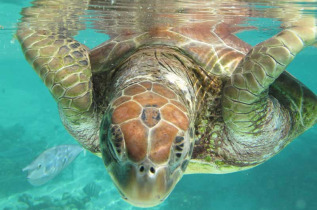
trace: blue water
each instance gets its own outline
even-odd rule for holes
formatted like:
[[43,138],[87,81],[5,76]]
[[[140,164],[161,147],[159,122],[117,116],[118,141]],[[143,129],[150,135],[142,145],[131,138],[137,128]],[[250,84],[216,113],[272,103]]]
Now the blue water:
[[[64,128],[60,120],[55,102],[46,88],[24,58],[18,42],[14,37],[16,26],[21,8],[30,5],[25,1],[9,1],[0,0],[0,137],[0,209],[136,209],[123,201],[113,184],[103,165],[102,160],[89,153],[80,155],[71,165],[57,177],[45,185],[38,187],[31,186],[26,179],[26,175],[21,169],[31,162],[34,158],[47,148],[61,144],[72,144],[76,143]],[[258,209],[262,210],[281,209],[289,210],[302,209],[313,210],[317,209],[317,163],[316,159],[317,147],[317,127],[315,126],[296,139],[280,153],[265,163],[253,169],[237,173],[222,175],[187,175],[183,177],[166,201],[153,209],[216,209],[221,210],[234,209],[249,210]],[[308,86],[313,92],[317,93],[317,71],[315,62],[317,57],[317,48],[309,47],[299,54],[294,61],[288,68],[290,72]],[[276,27],[276,21],[268,19],[263,22],[254,18],[258,30],[248,31],[238,34],[241,38],[253,45],[274,35],[280,29],[272,30],[267,30],[272,23]],[[92,29],[79,33],[77,39],[85,43],[89,46],[94,46],[108,39],[106,35],[95,35]]]

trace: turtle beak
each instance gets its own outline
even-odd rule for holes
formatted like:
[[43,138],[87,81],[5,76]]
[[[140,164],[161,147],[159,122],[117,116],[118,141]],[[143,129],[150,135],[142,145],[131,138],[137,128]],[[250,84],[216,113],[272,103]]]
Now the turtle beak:
[[181,178],[182,174],[181,170],[175,170],[172,174],[170,171],[168,166],[155,166],[151,164],[147,163],[136,164],[128,163],[123,166],[117,165],[109,168],[109,172],[123,199],[135,206],[142,207],[150,207],[155,206],[159,204],[164,201],[173,189],[180,178]]

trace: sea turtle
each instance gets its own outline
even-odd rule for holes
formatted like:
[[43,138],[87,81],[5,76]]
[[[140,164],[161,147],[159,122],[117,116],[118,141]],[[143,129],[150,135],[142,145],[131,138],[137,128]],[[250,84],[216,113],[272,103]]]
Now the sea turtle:
[[[117,189],[126,201],[137,206],[153,206],[162,202],[170,193],[184,173],[227,173],[251,168],[264,162],[276,154],[295,138],[317,122],[317,96],[291,75],[285,71],[286,67],[303,48],[315,43],[317,31],[315,23],[287,28],[273,37],[253,47],[237,38],[233,33],[242,28],[233,25],[238,22],[237,18],[230,18],[220,21],[215,18],[208,21],[188,21],[178,27],[167,25],[150,26],[145,30],[123,30],[102,44],[90,50],[83,44],[72,38],[82,26],[76,20],[86,7],[81,0],[68,1],[64,0],[37,0],[32,7],[22,10],[23,18],[18,27],[17,36],[27,59],[44,82],[57,102],[63,124],[72,135],[84,148],[101,157]],[[123,16],[103,17],[110,23],[123,21]]]

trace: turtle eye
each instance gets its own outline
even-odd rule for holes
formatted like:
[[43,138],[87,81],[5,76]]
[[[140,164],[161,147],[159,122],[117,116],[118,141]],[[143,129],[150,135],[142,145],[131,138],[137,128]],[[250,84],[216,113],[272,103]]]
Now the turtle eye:
[[177,162],[181,157],[184,149],[184,137],[182,136],[176,136],[174,142],[174,152],[176,159]]
[[43,166],[41,164],[38,164],[38,169],[39,169]]
[[117,125],[111,125],[111,140],[110,138],[111,143],[110,150],[114,157],[118,160],[122,158],[124,147],[123,135],[121,130],[119,126]]

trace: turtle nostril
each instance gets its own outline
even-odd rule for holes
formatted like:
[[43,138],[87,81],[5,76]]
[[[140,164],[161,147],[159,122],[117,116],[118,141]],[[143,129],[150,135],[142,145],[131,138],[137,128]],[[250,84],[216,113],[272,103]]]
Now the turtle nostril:
[[144,166],[141,166],[139,170],[141,171],[139,172],[143,172],[144,170]]
[[150,169],[150,172],[154,174],[155,172],[155,170],[152,166]]

